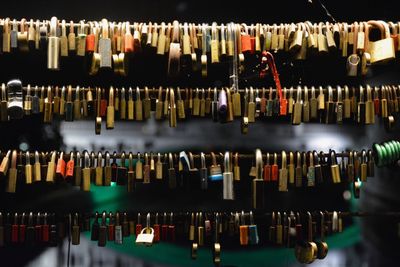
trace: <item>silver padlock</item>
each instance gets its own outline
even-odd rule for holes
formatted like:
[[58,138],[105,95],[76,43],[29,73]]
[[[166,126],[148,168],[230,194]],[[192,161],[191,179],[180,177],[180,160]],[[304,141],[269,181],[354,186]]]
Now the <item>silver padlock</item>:
[[226,200],[234,200],[233,176],[231,160],[230,159],[230,152],[226,151],[224,157],[224,164],[223,183],[223,199]]
[[[154,229],[150,227],[145,227],[147,228],[143,228],[139,235],[137,236],[136,243],[139,244],[145,245],[147,246],[151,246],[153,242],[154,236]],[[145,231],[150,231],[150,233],[145,233]]]
[[148,213],[146,219],[146,227],[142,229],[140,233],[137,237],[136,240],[136,244],[150,246],[152,245],[154,238],[154,230],[151,226],[150,228],[150,213]]
[[20,80],[16,79],[15,79],[13,80],[12,80],[7,83],[8,99],[8,103],[7,112],[10,119],[20,119],[22,118],[24,113],[23,110],[23,101],[22,84]]

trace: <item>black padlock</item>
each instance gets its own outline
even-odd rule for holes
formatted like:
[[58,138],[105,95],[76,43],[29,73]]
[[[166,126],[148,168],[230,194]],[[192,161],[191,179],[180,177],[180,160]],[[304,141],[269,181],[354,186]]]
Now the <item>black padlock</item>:
[[[74,106],[73,108],[72,93],[72,86],[68,86],[67,95],[65,106],[65,121],[73,121],[73,112]],[[35,93],[36,95],[36,92]],[[33,105],[33,102],[32,103]]]
[[4,224],[4,230],[5,234],[4,235],[4,239],[6,244],[10,244],[11,243],[11,239],[12,229],[10,213],[7,213],[5,217]]
[[98,212],[96,212],[94,221],[92,225],[91,234],[91,240],[94,241],[98,241],[99,235],[99,224],[98,219],[99,215]]
[[364,89],[361,85],[360,87],[360,95],[358,104],[357,109],[357,122],[360,124],[365,124],[366,114],[366,104],[364,101]]
[[122,226],[122,233],[123,237],[128,237],[130,234],[129,224],[128,220],[128,216],[126,212],[125,211],[123,215]]
[[321,151],[319,155],[320,155],[320,161],[322,173],[322,178],[324,182],[328,181],[332,181],[332,177],[330,167],[325,159],[325,156],[323,152]]
[[57,246],[58,244],[58,238],[57,229],[55,221],[55,216],[53,213],[50,217],[50,225],[49,230],[50,228],[49,235],[49,245],[53,247]]
[[113,157],[113,161],[111,165],[111,182],[116,182],[117,178],[117,167],[118,169],[117,160],[117,154],[114,150]]
[[106,246],[107,234],[106,218],[106,214],[105,210],[102,214],[102,218],[101,225],[99,227],[98,244],[99,247],[102,247]]
[[125,162],[126,161],[125,152],[122,152],[121,157],[120,166],[117,166],[116,173],[116,179],[117,185],[121,185],[122,186],[127,184],[127,170]]
[[43,234],[41,220],[41,215],[39,212],[36,216],[36,223],[34,229],[35,227],[35,235],[34,239],[37,245],[41,243],[43,239],[42,240]]
[[56,223],[58,235],[58,240],[63,240],[66,236],[66,226],[67,224],[69,228],[71,226],[66,222],[68,222],[67,219],[69,219],[65,216],[62,216],[56,219]]
[[214,122],[218,122],[218,110],[219,112],[218,105],[218,95],[216,87],[214,90],[213,100],[211,104],[211,108],[212,118]]
[[371,149],[370,151],[369,149],[367,153],[368,157],[368,167],[367,176],[370,177],[374,177],[374,176],[375,170],[374,172],[375,166],[374,157],[373,157]]
[[47,153],[41,152],[41,162],[40,166],[41,168],[41,172],[40,172],[42,177],[41,178],[42,182],[46,177],[48,165],[47,158],[48,154]]
[[[75,213],[73,220],[72,226],[70,226],[71,228],[71,244],[74,245],[79,245],[80,243],[80,232],[79,221],[79,217],[78,213]],[[71,218],[70,220],[70,225],[71,223]],[[70,215],[69,215],[70,217],[72,216]]]
[[90,231],[91,227],[90,226],[90,214],[86,214],[88,213],[84,214],[83,223],[83,231]]
[[320,162],[318,153],[314,149],[313,153],[315,173],[315,179],[317,184],[319,184],[323,183],[323,179],[322,170]]
[[26,244],[30,245],[34,245],[35,235],[35,229],[33,223],[33,214],[31,211],[28,218],[28,224],[26,230]]
[[336,104],[334,101],[333,94],[333,90],[331,86],[328,86],[328,100],[326,104],[326,121],[325,119],[326,124],[331,124],[336,122]]
[[199,185],[201,184],[200,177],[199,169],[197,168],[196,168],[193,155],[190,151],[189,154],[189,164],[190,162],[188,173],[189,180],[188,184],[189,184],[190,191],[195,190],[200,190],[200,186]]

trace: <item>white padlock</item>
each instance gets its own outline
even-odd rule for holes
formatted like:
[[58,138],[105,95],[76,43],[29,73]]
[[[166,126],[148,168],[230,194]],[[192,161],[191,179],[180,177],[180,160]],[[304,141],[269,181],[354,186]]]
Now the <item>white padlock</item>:
[[[154,229],[150,227],[145,227],[147,228],[143,228],[139,235],[137,236],[136,240],[136,244],[142,244],[147,246],[151,246],[153,242],[154,238]],[[145,233],[148,231],[150,231],[150,233]]]

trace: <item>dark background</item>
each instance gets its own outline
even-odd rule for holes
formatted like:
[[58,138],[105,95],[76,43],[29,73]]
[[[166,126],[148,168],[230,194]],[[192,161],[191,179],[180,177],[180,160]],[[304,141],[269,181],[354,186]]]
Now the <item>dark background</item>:
[[[219,23],[235,22],[254,23],[261,22],[266,23],[295,22],[307,20],[318,22],[327,20],[325,13],[319,5],[319,1],[295,0],[236,2],[238,1],[213,1],[209,0],[195,1],[145,1],[141,0],[131,1],[96,1],[92,0],[86,1],[75,0],[65,1],[50,1],[39,0],[35,1],[3,1],[0,13],[1,17],[32,18],[48,18],[54,15],[68,20],[72,19],[99,20],[105,17],[110,20],[150,21],[154,22],[169,21],[175,19],[191,22],[202,23],[215,21]],[[351,22],[357,20],[382,19],[395,21],[398,17],[398,11],[396,7],[396,1],[373,1],[369,0],[335,1],[322,1],[336,20]]]

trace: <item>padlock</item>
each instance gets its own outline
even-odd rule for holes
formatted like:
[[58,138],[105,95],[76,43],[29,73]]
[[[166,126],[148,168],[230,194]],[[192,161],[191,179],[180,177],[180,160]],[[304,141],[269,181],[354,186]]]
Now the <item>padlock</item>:
[[257,245],[259,242],[259,238],[257,226],[254,222],[253,215],[252,211],[250,211],[250,216],[249,214],[250,220],[250,225],[248,226],[249,236],[249,244],[253,245]]
[[47,68],[51,70],[58,70],[59,68],[60,45],[60,39],[57,35],[57,25],[58,21],[56,17],[52,17],[50,23],[50,30],[48,39],[47,56]]
[[5,191],[9,193],[14,193],[16,192],[17,176],[17,151],[15,150],[13,150],[11,157],[11,162],[10,167],[8,170],[8,178]]
[[229,151],[226,151],[224,157],[224,164],[223,183],[223,199],[226,200],[234,200],[234,191],[233,176],[231,160],[231,156]]
[[208,186],[208,177],[206,163],[205,155],[202,151],[200,154],[201,163],[200,174],[200,188],[203,190],[207,190]]
[[7,89],[5,84],[3,83],[1,86],[1,94],[0,111],[0,119],[2,122],[7,121],[9,120],[8,113],[8,106],[7,93]]
[[16,79],[15,79],[8,82],[7,85],[8,100],[7,113],[9,117],[9,119],[20,119],[22,118],[24,114],[23,105],[23,99],[22,84],[20,80]]
[[78,32],[78,34],[76,38],[76,48],[77,52],[76,55],[79,56],[85,56],[86,50],[86,40],[87,36],[85,27],[85,23],[82,19],[80,22],[80,26]]
[[126,159],[125,152],[123,152],[122,151],[121,156],[120,166],[117,167],[116,174],[116,181],[117,185],[126,185],[127,179],[127,169],[125,163],[126,165]]
[[112,53],[111,42],[112,44],[109,34],[109,24],[107,20],[106,19],[102,19],[101,24],[102,34],[101,32],[101,37],[98,42],[98,49],[100,56],[100,68],[111,68],[112,66]]
[[288,176],[287,161],[286,152],[284,151],[282,151],[281,156],[281,170],[280,168],[279,173],[278,190],[281,192],[286,192],[288,189]]
[[371,64],[385,63],[395,58],[395,51],[393,39],[390,36],[390,32],[389,27],[386,22],[380,21],[368,21],[368,25],[374,28],[378,28],[381,33],[381,40],[373,41],[369,38],[368,50],[371,56]]
[[217,162],[217,160],[214,152],[211,152],[212,164],[210,167],[210,172],[209,177],[211,181],[219,181],[223,180],[223,177],[221,167]]
[[106,212],[103,212],[102,214],[102,218],[101,223],[99,226],[98,244],[99,247],[104,247],[106,246],[107,238],[107,233],[106,216]]
[[28,83],[27,88],[27,90],[25,95],[23,103],[24,115],[30,115],[32,111],[32,98],[31,91],[31,87]]
[[[79,222],[79,217],[78,213],[75,213],[73,220],[73,223],[71,227],[71,233],[72,245],[79,245],[80,243],[80,233]],[[92,234],[94,230],[93,228],[92,232]],[[70,221],[71,223],[71,219],[70,217]],[[92,240],[94,240],[93,238]],[[71,218],[71,215],[70,216]]]
[[[140,244],[148,246],[151,246],[153,242],[154,238],[154,229],[150,227],[148,228],[143,228],[139,235],[137,236],[136,240],[136,244]],[[148,232],[148,231],[151,233],[145,233],[145,231]]]
[[136,244],[150,246],[152,245],[154,238],[154,230],[151,226],[150,228],[150,213],[148,213],[146,217],[146,227],[142,229],[136,238]]
[[255,168],[255,177],[252,182],[252,207],[255,209],[262,209],[264,206],[264,189],[263,170],[263,166],[262,153],[260,149],[256,149],[255,154],[256,167]]

